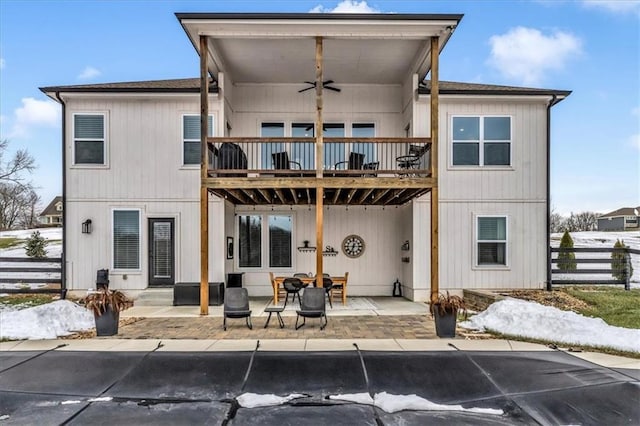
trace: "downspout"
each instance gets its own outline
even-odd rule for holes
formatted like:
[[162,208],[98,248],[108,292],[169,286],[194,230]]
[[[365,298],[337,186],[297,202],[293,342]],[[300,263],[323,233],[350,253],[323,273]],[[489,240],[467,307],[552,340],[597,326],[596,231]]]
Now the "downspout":
[[552,290],[552,266],[551,262],[552,260],[550,243],[551,209],[550,186],[550,176],[551,178],[550,166],[551,132],[550,128],[551,120],[551,108],[561,100],[554,93],[547,107],[547,115],[546,154],[546,195],[547,213],[546,217],[547,221],[546,232],[547,272],[546,287],[547,292]]
[[66,244],[67,240],[66,235],[67,231],[66,220],[66,214],[67,210],[66,201],[66,149],[65,151],[66,143],[66,105],[59,92],[55,92],[55,96],[61,105],[62,107],[62,185],[62,242],[61,265],[61,299],[65,299],[67,294],[66,275]]

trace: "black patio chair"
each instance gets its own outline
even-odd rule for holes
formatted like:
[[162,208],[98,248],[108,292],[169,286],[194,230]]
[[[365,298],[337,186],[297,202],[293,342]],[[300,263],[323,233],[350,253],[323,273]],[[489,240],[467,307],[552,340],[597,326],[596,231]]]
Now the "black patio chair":
[[323,280],[323,288],[329,301],[330,307],[332,308],[332,300],[331,294],[333,287],[334,287],[333,282],[330,277],[324,275]]
[[[238,144],[225,142],[217,149],[217,168],[220,170],[231,170],[248,169],[248,163],[247,156]],[[240,174],[233,174],[221,173],[222,176],[227,177],[246,177],[246,173]]]
[[226,332],[227,326],[227,318],[246,318],[246,323],[248,328],[252,330],[251,313],[249,302],[248,292],[246,288],[239,288],[233,287],[225,289],[224,302],[224,309],[223,328]]
[[346,163],[348,170],[361,170],[364,164],[365,154],[354,152],[350,152],[348,161],[341,161],[335,164],[335,170],[343,170]]
[[285,302],[284,306],[286,306],[290,295],[292,295],[292,303],[296,303],[295,302],[296,295],[298,298],[298,300],[301,304],[300,293],[300,289],[304,288],[304,284],[299,278],[295,277],[285,278],[283,282],[283,286],[286,292]]
[[[325,293],[324,289],[313,287],[312,288],[308,288],[304,291],[301,302],[301,309],[297,311],[296,324],[295,326],[296,330],[300,328],[306,324],[306,318],[320,318],[320,329],[323,330],[328,323],[326,314]],[[303,318],[303,322],[298,325],[300,316]]]

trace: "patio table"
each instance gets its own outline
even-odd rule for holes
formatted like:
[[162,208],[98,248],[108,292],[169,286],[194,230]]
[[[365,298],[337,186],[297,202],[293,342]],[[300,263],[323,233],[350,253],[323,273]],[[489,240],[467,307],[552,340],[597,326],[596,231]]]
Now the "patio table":
[[[278,302],[278,296],[280,287],[282,286],[285,279],[291,277],[283,276],[276,276],[272,284],[273,288],[273,299],[275,304],[279,303]],[[346,305],[346,298],[347,278],[344,276],[331,276],[330,278],[335,285],[343,285],[342,300],[343,305]],[[300,279],[303,283],[316,285],[316,277],[295,277]]]

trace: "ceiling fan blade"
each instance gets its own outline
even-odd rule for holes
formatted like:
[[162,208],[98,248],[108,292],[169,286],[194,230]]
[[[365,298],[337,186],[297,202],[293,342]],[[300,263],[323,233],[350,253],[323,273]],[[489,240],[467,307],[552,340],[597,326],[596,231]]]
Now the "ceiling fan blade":
[[326,85],[334,83],[334,80],[330,80],[332,79],[328,80],[325,80],[323,83],[323,85]]
[[323,88],[337,92],[341,92],[341,89],[329,86],[326,86]]
[[315,86],[315,82],[309,81],[304,81],[304,83],[306,83],[310,85]]
[[310,87],[305,88],[298,91],[298,93],[300,93],[304,92],[308,90],[314,89],[314,86],[310,86]]

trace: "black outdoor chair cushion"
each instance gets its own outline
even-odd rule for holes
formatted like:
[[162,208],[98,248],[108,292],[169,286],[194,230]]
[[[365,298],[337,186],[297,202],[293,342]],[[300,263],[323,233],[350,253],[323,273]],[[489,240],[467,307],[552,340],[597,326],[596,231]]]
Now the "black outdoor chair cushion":
[[248,293],[247,289],[233,287],[227,289],[225,291],[223,316],[224,314],[223,323],[223,327],[226,331],[226,322],[227,318],[246,318],[247,327],[252,330],[251,317],[251,310],[250,310]]
[[[313,287],[311,288],[307,288],[303,294],[301,304],[301,309],[297,311],[296,324],[295,328],[298,329],[305,325],[306,322],[306,318],[320,318],[321,330],[327,325],[325,298],[325,290],[322,288],[317,288]],[[303,317],[303,323],[298,326],[299,318]]]

